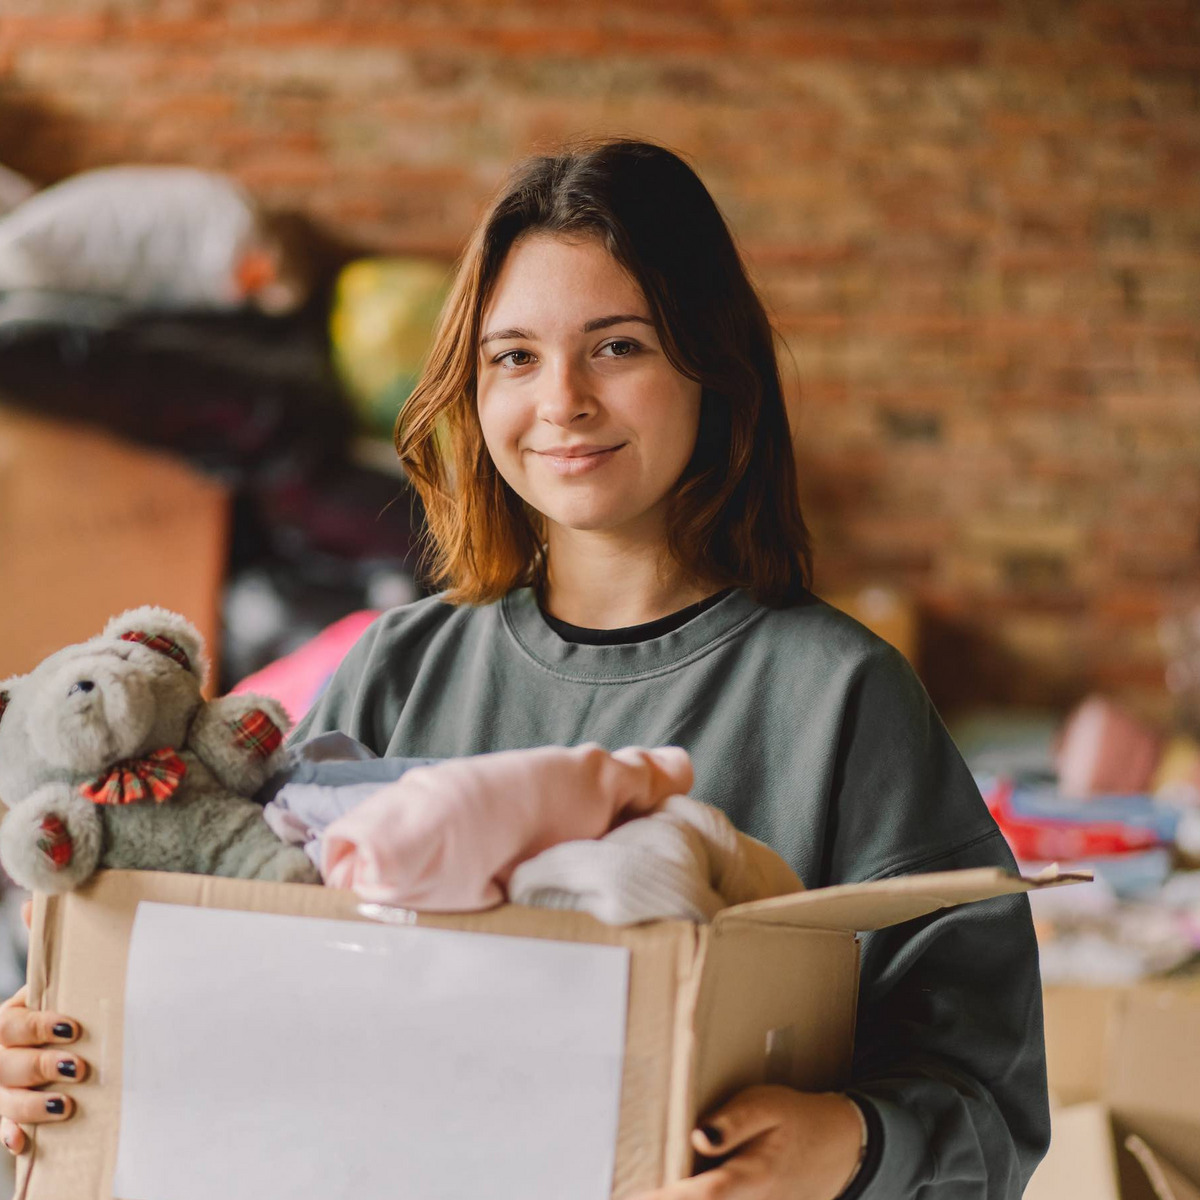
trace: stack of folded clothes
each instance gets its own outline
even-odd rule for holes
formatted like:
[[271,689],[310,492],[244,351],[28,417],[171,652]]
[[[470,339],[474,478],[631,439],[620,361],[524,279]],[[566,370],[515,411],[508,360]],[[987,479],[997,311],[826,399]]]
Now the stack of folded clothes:
[[597,745],[524,749],[452,759],[378,758],[345,734],[324,734],[293,749],[289,766],[260,792],[265,819],[282,839],[304,847],[329,885],[353,889],[367,902],[421,910],[472,911],[509,901],[586,912],[608,923],[624,925],[669,918],[706,922],[727,906],[802,890],[803,885],[787,864],[764,844],[735,830],[723,813],[688,796],[694,777],[689,756],[680,747],[605,749]]

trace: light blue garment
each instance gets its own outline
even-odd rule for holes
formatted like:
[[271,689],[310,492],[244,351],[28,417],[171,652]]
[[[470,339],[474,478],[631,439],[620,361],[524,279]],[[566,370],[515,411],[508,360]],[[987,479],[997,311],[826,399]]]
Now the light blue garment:
[[284,842],[303,846],[310,859],[319,867],[322,836],[329,825],[389,783],[394,782],[411,769],[441,761],[433,758],[377,757],[365,745],[342,732],[324,733],[292,747],[288,766],[269,780],[255,798],[264,805],[264,819]]
[[[1157,802],[1153,796],[1145,794],[1104,794],[1084,799],[1063,796],[1054,784],[1033,785],[1017,781],[1008,800],[1013,815],[1041,821],[1086,824],[1101,822],[1113,822],[1130,828],[1150,831],[1161,842],[1174,843],[1181,816],[1180,810]],[[1005,783],[1005,777],[984,772],[974,772],[976,782],[985,796]]]
[[254,797],[257,802],[263,804],[275,799],[283,787],[295,784],[306,784],[330,787],[359,784],[392,782],[414,767],[433,764],[441,760],[434,758],[396,756],[381,758],[361,742],[339,731],[322,734],[292,746],[287,766],[268,780]]

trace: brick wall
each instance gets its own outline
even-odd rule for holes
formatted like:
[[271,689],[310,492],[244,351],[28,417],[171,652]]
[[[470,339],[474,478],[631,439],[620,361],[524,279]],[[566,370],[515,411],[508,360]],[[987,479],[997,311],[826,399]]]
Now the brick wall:
[[1061,703],[1096,685],[1161,711],[1158,616],[1200,590],[1200,11],[1194,0],[597,0],[462,0],[412,5],[371,0],[4,0],[0,13],[0,160],[45,181],[110,161],[185,161],[232,172],[272,205],[299,206],[336,230],[385,249],[452,254],[508,162],[539,143],[584,130],[650,135],[690,154],[731,220],[786,339],[804,498],[818,537],[819,584],[827,590],[879,579],[914,589],[931,619],[924,676],[943,705],[970,698]]

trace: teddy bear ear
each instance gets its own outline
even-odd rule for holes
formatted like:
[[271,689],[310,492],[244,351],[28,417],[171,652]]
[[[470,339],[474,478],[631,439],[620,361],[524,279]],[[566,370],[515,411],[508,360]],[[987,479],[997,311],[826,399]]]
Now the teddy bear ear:
[[169,657],[204,683],[208,667],[204,649],[204,640],[193,624],[180,614],[157,606],[144,606],[125,612],[109,621],[101,635],[102,640],[119,639],[142,644]]

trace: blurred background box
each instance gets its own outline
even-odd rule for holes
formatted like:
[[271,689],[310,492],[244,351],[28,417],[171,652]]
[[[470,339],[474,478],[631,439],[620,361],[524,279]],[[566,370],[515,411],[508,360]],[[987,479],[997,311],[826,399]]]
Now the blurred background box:
[[224,486],[170,456],[133,446],[101,432],[12,410],[0,404],[0,678],[27,671],[55,650],[98,633],[112,615],[149,602],[177,610],[196,623],[210,648],[219,648],[220,595],[227,556],[228,502]]
[[1195,977],[1141,982],[1129,987],[1051,986],[1045,992],[1047,1062],[1052,1104],[1053,1137],[1049,1155],[1039,1167],[1025,1194],[1027,1200],[1194,1200],[1200,1193],[1200,982]]

